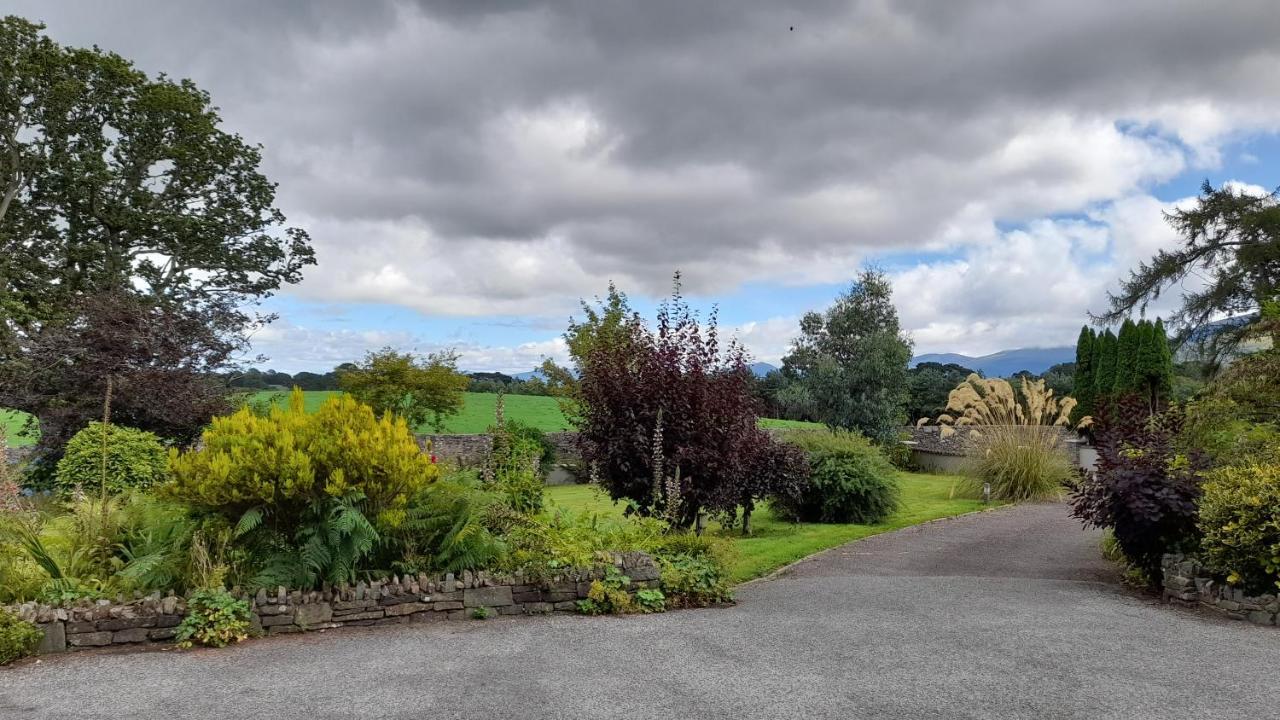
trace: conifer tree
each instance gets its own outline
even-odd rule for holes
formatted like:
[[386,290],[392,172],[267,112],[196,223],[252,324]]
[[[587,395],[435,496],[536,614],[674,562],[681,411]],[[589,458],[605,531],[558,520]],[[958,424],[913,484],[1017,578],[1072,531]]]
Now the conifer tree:
[[1090,327],[1085,326],[1081,329],[1076,348],[1076,360],[1073,387],[1073,394],[1077,402],[1074,420],[1092,414],[1095,382],[1095,369],[1094,365],[1096,334]]
[[1112,397],[1116,383],[1117,369],[1118,338],[1109,328],[1104,334],[1099,337],[1100,355],[1095,377],[1095,405],[1103,399]]
[[1138,353],[1141,340],[1141,332],[1136,324],[1130,319],[1126,319],[1122,325],[1118,338],[1116,355],[1115,378],[1113,389],[1113,395],[1122,395],[1137,392],[1139,385]]

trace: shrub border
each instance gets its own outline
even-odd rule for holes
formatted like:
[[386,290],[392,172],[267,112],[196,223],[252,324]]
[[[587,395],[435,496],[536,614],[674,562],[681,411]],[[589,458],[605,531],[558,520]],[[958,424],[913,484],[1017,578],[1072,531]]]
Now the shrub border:
[[[261,588],[255,595],[236,594],[250,603],[252,627],[260,634],[273,635],[359,626],[394,625],[470,619],[479,607],[498,615],[523,616],[578,612],[577,601],[587,597],[592,581],[605,577],[606,564],[594,567],[570,570],[546,579],[467,572],[430,577],[422,574],[310,591],[290,590],[279,586],[273,593]],[[28,602],[8,608],[20,618],[36,625],[44,633],[36,655],[107,646],[142,646],[173,643],[177,629],[186,614],[186,600],[171,593],[163,598],[159,592],[132,600],[101,600],[64,608]],[[631,579],[629,590],[656,588],[660,586],[660,570],[653,558],[642,551],[613,554],[613,565]]]

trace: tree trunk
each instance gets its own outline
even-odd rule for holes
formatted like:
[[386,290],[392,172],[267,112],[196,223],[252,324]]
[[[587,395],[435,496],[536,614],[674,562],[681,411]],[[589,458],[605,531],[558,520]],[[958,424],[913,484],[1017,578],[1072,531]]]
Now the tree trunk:
[[751,526],[752,508],[750,504],[744,506],[742,521],[742,535],[747,536],[751,535]]

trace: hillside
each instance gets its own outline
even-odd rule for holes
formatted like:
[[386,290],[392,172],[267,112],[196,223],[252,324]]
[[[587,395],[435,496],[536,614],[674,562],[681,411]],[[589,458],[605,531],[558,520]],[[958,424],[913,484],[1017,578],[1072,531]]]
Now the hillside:
[[988,377],[1007,377],[1024,370],[1039,374],[1056,364],[1074,362],[1076,348],[1069,346],[1062,347],[1013,349],[977,357],[954,353],[940,353],[926,354],[914,357],[911,362],[912,367],[924,362],[955,363],[981,372]]

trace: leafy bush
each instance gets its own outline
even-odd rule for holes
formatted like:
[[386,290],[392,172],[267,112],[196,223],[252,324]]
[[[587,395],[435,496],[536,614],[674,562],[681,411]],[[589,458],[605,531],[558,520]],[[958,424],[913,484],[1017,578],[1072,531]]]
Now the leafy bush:
[[119,492],[128,488],[147,488],[164,480],[168,465],[167,452],[157,436],[152,433],[112,424],[105,426],[99,422],[91,422],[67,443],[64,455],[57,465],[56,489],[65,493],[79,488],[88,492],[94,492],[101,488],[105,445],[105,475],[109,492]]
[[1228,573],[1227,580],[1255,593],[1275,592],[1280,585],[1280,464],[1252,464],[1215,469],[1208,473],[1200,505],[1199,526],[1205,534],[1201,544],[1205,559],[1209,565]]
[[1194,548],[1199,539],[1197,527],[1197,502],[1200,496],[1198,473],[1204,467],[1203,458],[1178,454],[1174,443],[1182,424],[1182,414],[1173,410],[1151,417],[1146,403],[1136,398],[1125,398],[1100,408],[1097,427],[1097,468],[1078,485],[1072,497],[1072,514],[1094,527],[1112,529],[1123,553],[1157,585],[1162,580],[1161,557],[1164,553]]
[[604,579],[592,581],[587,598],[577,602],[579,612],[589,615],[620,614],[636,611],[634,600],[628,588],[631,580],[613,565],[607,565]]
[[294,389],[288,408],[274,408],[263,418],[246,409],[215,420],[203,437],[203,448],[171,455],[172,481],[164,487],[166,494],[222,517],[235,526],[235,534],[252,553],[262,570],[254,584],[286,579],[301,585],[350,580],[373,551],[381,533],[395,530],[405,522],[410,501],[437,479],[439,471],[428,455],[423,454],[404,420],[387,414],[378,419],[370,408],[345,395],[330,397],[313,415],[305,412],[302,392]]
[[1179,434],[1178,449],[1184,453],[1203,452],[1214,465],[1235,465],[1253,462],[1268,463],[1280,463],[1280,427],[1274,422],[1257,422],[1255,410],[1217,392],[1186,404],[1184,424]]
[[882,521],[900,505],[900,490],[895,469],[877,448],[862,436],[852,433],[821,431],[799,431],[787,434],[786,442],[797,445],[808,453],[810,468],[809,484],[798,492],[776,495],[771,506],[779,516],[793,521],[872,524]]
[[688,527],[707,513],[731,514],[751,496],[761,497],[754,455],[769,446],[766,434],[757,427],[758,402],[753,395],[754,383],[743,348],[735,344],[721,347],[714,315],[708,323],[700,320],[679,295],[678,276],[674,295],[661,305],[652,329],[634,315],[618,313],[605,340],[592,342],[587,352],[578,356],[580,375],[575,396],[580,450],[612,499],[630,502],[639,514],[668,517],[676,526]]
[[646,588],[635,591],[633,596],[634,604],[637,610],[642,613],[658,613],[665,612],[666,608],[666,598],[663,592],[657,589]]
[[484,468],[484,482],[504,495],[509,506],[517,512],[528,515],[541,511],[543,504],[544,483],[542,463],[546,451],[544,445],[545,437],[537,429],[505,421],[503,409],[503,397],[499,396],[496,407],[496,424],[489,429],[492,437],[492,447]]
[[0,666],[5,665],[29,655],[34,652],[42,637],[41,631],[34,625],[22,620],[4,608],[0,606]]
[[187,599],[188,614],[179,625],[175,636],[180,647],[189,648],[196,644],[219,648],[248,639],[250,628],[250,608],[246,601],[237,599],[223,589],[204,589],[194,593]]
[[997,500],[1018,501],[1058,497],[1076,475],[1058,428],[1038,425],[1017,426],[1000,425],[983,427],[973,433],[977,435],[972,451],[966,460],[965,471],[970,493],[981,494],[984,484],[989,484],[992,498]]
[[503,498],[495,493],[481,488],[475,479],[460,473],[433,483],[422,491],[410,504],[405,523],[389,536],[389,546],[400,555],[391,561],[399,570],[412,573],[423,571],[456,572],[501,566],[507,551],[506,544],[489,525],[501,513],[497,508],[503,505]]
[[661,568],[661,588],[673,604],[688,607],[703,607],[732,601],[732,592],[725,578],[725,565],[713,556],[707,555],[700,556],[681,553],[672,555],[659,556],[658,560]]

